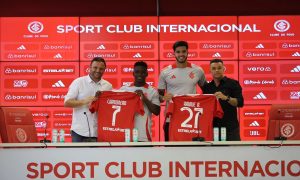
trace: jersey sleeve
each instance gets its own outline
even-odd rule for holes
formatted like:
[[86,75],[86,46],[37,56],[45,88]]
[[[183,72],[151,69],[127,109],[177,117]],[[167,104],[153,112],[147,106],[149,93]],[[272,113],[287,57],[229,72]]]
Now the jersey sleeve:
[[92,114],[93,113],[98,110],[99,106],[100,98],[96,99],[98,100],[92,102],[89,108],[89,110]]
[[142,100],[141,101],[140,96],[136,95],[136,96],[138,103],[136,106],[136,111],[135,112],[143,116],[145,112],[144,111],[144,106]]
[[166,84],[165,75],[164,71],[162,71],[159,77],[158,88],[159,89],[166,89]]
[[218,100],[216,98],[215,102],[215,106],[214,117],[217,117],[221,119],[223,117],[224,113],[220,104]]
[[169,102],[168,107],[166,113],[166,117],[171,117],[173,113],[174,109],[174,101],[172,100],[170,101]]

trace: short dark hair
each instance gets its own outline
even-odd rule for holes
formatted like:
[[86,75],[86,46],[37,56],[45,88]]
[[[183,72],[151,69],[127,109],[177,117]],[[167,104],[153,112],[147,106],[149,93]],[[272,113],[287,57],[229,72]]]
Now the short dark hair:
[[104,59],[105,58],[99,57],[94,57],[92,60],[90,65],[94,62],[102,62],[105,66],[106,68],[106,63]]
[[215,63],[219,63],[219,62],[223,64],[223,61],[220,59],[214,59],[210,61],[210,64]]
[[185,48],[188,49],[188,43],[185,41],[178,41],[174,43],[173,46],[173,50],[175,51],[177,47],[183,46],[187,47]]
[[142,61],[137,61],[136,63],[135,61],[134,68],[138,66],[142,66],[143,67],[147,70],[148,68],[148,66],[146,62]]

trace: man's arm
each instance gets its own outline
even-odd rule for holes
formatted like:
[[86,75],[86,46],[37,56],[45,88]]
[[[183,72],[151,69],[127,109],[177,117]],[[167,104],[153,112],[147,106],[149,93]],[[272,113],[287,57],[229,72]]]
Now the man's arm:
[[143,103],[145,103],[150,112],[156,115],[159,115],[160,113],[160,106],[157,105],[152,103],[144,94],[142,90],[136,90],[135,92],[140,96],[141,96]]
[[70,107],[74,108],[79,107],[81,106],[90,104],[92,101],[96,100],[95,96],[90,96],[83,99],[79,100],[74,99],[70,99],[64,102],[64,106],[66,107]]

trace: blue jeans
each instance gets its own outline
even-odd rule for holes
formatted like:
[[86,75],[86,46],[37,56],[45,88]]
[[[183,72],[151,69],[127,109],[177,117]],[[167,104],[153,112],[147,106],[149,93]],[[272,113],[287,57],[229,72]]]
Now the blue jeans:
[[97,142],[97,138],[95,137],[88,137],[82,136],[73,131],[71,131],[72,141],[73,142]]

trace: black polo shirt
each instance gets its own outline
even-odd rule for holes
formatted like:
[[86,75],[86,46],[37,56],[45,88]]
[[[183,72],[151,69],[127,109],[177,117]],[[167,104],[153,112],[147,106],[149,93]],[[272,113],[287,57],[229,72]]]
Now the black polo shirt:
[[[237,98],[238,105],[237,106],[242,108],[244,104],[244,100],[242,94],[242,88],[237,80],[232,79],[225,76],[221,79],[219,86],[217,88],[213,80],[203,86],[202,90],[204,94],[214,94],[214,93],[219,91],[223,93],[224,95],[229,96],[233,98]],[[239,124],[237,116],[237,107],[235,107],[230,104],[226,101],[220,99],[219,101],[224,113],[224,115],[222,119],[216,118],[214,118],[214,127],[226,127],[227,131],[232,131],[238,127],[239,127]]]

